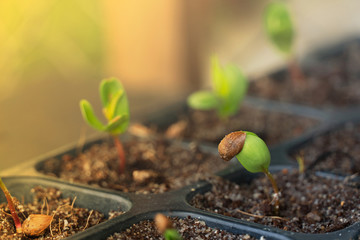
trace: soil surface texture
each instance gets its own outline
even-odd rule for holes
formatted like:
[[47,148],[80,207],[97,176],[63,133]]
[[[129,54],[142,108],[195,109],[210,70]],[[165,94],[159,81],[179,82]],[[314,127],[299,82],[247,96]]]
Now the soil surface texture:
[[315,137],[313,140],[303,146],[292,154],[295,159],[298,156],[302,156],[306,168],[316,170],[318,170],[340,174],[360,174],[360,124],[348,123],[343,126],[320,136]]
[[330,57],[324,59],[313,61],[307,68],[302,70],[304,77],[302,82],[297,82],[292,80],[288,71],[283,72],[278,74],[274,74],[251,82],[249,90],[249,95],[275,100],[297,103],[319,107],[342,107],[356,104],[360,104],[360,67],[360,42],[355,42],[346,46],[343,51]]
[[313,174],[311,172],[299,175],[297,171],[284,170],[279,173],[274,175],[281,193],[279,215],[275,216],[273,202],[271,196],[273,192],[269,180],[264,177],[260,177],[253,180],[249,185],[245,184],[240,185],[220,178],[215,178],[211,180],[212,186],[212,190],[203,194],[198,194],[191,200],[191,204],[196,207],[204,210],[257,223],[282,229],[288,231],[308,233],[322,233],[335,231],[346,227],[356,222],[360,221],[360,189],[348,186],[345,182],[333,179],[320,177]]
[[223,169],[229,165],[220,158],[217,153],[211,153],[202,151],[194,142],[187,147],[179,141],[170,141],[160,138],[131,138],[133,139],[123,142],[126,154],[127,162],[125,173],[119,174],[119,164],[117,152],[111,141],[100,144],[93,145],[88,149],[76,156],[64,155],[61,160],[55,159],[46,160],[42,171],[46,174],[58,177],[65,180],[76,182],[118,190],[125,192],[150,193],[159,193],[180,188],[205,178]]
[[[171,220],[175,229],[177,229],[180,234],[184,240],[197,239],[218,240],[222,239],[251,240],[257,239],[247,234],[243,235],[237,235],[221,230],[208,227],[204,221],[199,220],[188,217],[184,219],[173,217]],[[164,239],[164,237],[160,234],[153,221],[146,220],[136,224],[132,225],[131,227],[120,233],[116,233],[110,237],[107,238],[107,240],[114,240],[137,239]],[[266,240],[262,236],[261,240]]]
[[179,121],[169,126],[165,132],[166,137],[188,139],[207,142],[217,145],[222,139],[226,135],[234,131],[244,130],[254,132],[260,137],[269,145],[273,145],[282,141],[298,136],[308,129],[316,125],[317,121],[313,119],[282,113],[275,112],[264,110],[257,108],[252,108],[248,106],[243,106],[237,114],[226,119],[220,120],[215,111],[207,111],[191,110],[187,113],[179,117]]
[[[17,212],[22,223],[30,214],[44,214],[53,216],[50,227],[45,230],[43,234],[37,237],[29,237],[22,234],[17,234],[12,217],[8,208],[7,203],[0,203],[1,210],[0,215],[1,222],[0,227],[0,239],[5,240],[20,240],[32,239],[51,240],[62,239],[82,231],[106,220],[105,216],[101,213],[95,210],[76,207],[76,199],[65,198],[61,198],[61,191],[54,188],[48,188],[36,187],[31,190],[34,194],[34,199],[32,203],[23,203],[14,198],[17,206]],[[122,212],[112,212],[114,213],[109,213],[110,217],[118,216]]]

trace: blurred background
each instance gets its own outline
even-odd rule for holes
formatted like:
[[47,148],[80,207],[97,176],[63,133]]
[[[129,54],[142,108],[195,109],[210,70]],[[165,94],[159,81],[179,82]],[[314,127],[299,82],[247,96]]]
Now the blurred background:
[[[184,99],[192,91],[209,85],[209,57],[216,52],[222,62],[236,62],[250,78],[260,76],[283,65],[283,60],[267,40],[263,32],[262,15],[265,5],[270,1],[260,0],[155,0],[151,1],[143,0],[134,1],[116,0],[37,0],[37,2],[17,0],[1,0],[0,5],[0,158],[2,170],[29,159],[94,133],[83,121],[78,106],[80,99],[88,99],[95,107],[100,116],[101,112],[98,91],[100,79],[113,76],[118,77],[123,83],[128,93],[133,122],[166,106]],[[287,0],[297,29],[296,52],[299,58],[316,48],[324,46],[360,35],[360,20],[359,16],[360,0],[315,0],[311,1]]]

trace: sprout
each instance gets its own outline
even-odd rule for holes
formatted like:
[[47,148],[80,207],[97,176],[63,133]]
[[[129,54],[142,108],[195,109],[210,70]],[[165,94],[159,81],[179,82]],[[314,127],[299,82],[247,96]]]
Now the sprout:
[[[293,43],[295,32],[290,13],[287,8],[285,4],[281,2],[273,2],[268,5],[265,12],[265,26],[266,32],[269,38],[278,50],[284,54],[288,59],[293,58]],[[291,75],[292,80],[298,83],[304,82],[304,77],[302,71],[298,65],[297,61],[292,60],[289,64],[289,71]]]
[[0,187],[1,189],[4,193],[8,203],[8,206],[10,210],[12,218],[13,218],[17,233],[22,233],[23,231],[21,223],[19,218],[17,214],[15,209],[15,205],[11,195],[6,186],[3,182],[1,178],[0,179]]
[[165,239],[166,240],[182,240],[182,238],[176,229],[174,229],[171,221],[164,215],[159,213],[154,217],[155,224],[159,231],[160,232],[162,233]]
[[239,110],[239,106],[244,98],[247,91],[248,85],[248,81],[239,68],[231,64],[221,67],[218,58],[214,56],[211,60],[212,67],[211,71],[213,87],[212,91],[206,91],[204,90],[196,92],[190,95],[187,100],[188,105],[192,108],[202,110],[210,110],[215,109],[220,118],[225,118],[235,114]]
[[113,136],[114,142],[118,152],[119,156],[119,169],[120,173],[124,172],[126,163],[124,150],[122,144],[119,139],[118,135],[123,133],[127,130],[129,123],[129,109],[127,97],[124,89],[122,85],[118,79],[113,78],[101,80],[100,89],[100,95],[103,108],[103,113],[107,120],[107,125],[103,124],[96,116],[91,105],[88,101],[84,99],[80,101],[80,107],[82,115],[84,119],[89,125],[95,129],[100,131],[107,132]]
[[271,156],[269,150],[264,141],[255,134],[251,132],[243,131],[236,131],[238,132],[233,132],[225,136],[219,144],[218,147],[218,151],[222,159],[228,161],[235,157],[237,158],[239,162],[243,165],[245,169],[252,173],[263,172],[267,176],[271,183],[274,191],[275,213],[278,214],[279,208],[279,198],[280,194],[275,180],[269,171],[268,168],[270,164]]
[[294,30],[293,25],[290,14],[285,4],[278,2],[273,2],[267,6],[265,13],[265,25],[266,31],[270,39],[275,46],[275,47],[288,56],[292,55],[293,46]]
[[20,234],[24,233],[25,235],[32,236],[38,236],[42,234],[50,225],[53,218],[53,216],[46,215],[42,214],[30,214],[27,219],[24,220],[23,224],[21,224],[21,222],[17,213],[16,214],[15,205],[13,199],[5,184],[3,182],[1,178],[0,179],[0,187],[1,189],[4,193],[7,200],[9,209],[15,225],[16,231],[16,232]]

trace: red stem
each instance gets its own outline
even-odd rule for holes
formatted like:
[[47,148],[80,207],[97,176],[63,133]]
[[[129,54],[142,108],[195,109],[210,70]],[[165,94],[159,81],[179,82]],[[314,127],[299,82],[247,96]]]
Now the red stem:
[[125,152],[123,146],[121,142],[117,136],[113,136],[115,146],[116,146],[118,152],[119,162],[119,172],[120,174],[124,173],[126,164]]
[[1,178],[0,179],[0,187],[4,193],[8,203],[8,206],[10,210],[12,217],[13,218],[17,233],[22,233],[22,226],[19,218],[16,212],[14,203],[11,195],[7,188],[3,182]]
[[289,69],[290,77],[296,87],[304,87],[304,86],[306,82],[305,77],[302,70],[299,65],[297,61],[295,60],[290,60],[289,63],[288,67]]

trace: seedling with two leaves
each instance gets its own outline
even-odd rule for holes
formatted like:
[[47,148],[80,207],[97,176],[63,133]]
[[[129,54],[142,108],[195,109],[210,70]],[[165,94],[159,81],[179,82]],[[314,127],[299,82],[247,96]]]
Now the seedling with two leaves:
[[211,91],[203,90],[199,91],[192,94],[188,97],[187,102],[190,107],[194,109],[205,110],[215,110],[220,118],[227,118],[237,113],[240,105],[246,94],[248,87],[248,81],[239,68],[232,64],[221,66],[217,57],[213,56],[211,60],[211,71],[212,83],[213,87]]
[[302,86],[305,80],[304,75],[298,64],[294,59],[294,44],[295,30],[292,19],[291,15],[287,7],[282,1],[276,1],[269,4],[266,8],[264,15],[265,29],[269,39],[273,44],[285,57],[289,62],[289,70],[291,78],[295,85],[298,86]]
[[84,99],[80,101],[80,107],[82,115],[85,121],[92,127],[97,130],[109,133],[113,137],[114,143],[116,147],[118,152],[119,162],[119,172],[122,173],[124,172],[126,164],[125,152],[122,144],[119,139],[119,135],[125,132],[128,128],[130,115],[128,101],[125,90],[119,80],[115,78],[109,78],[101,81],[99,91],[100,89],[100,95],[103,108],[103,113],[107,120],[107,124],[103,124],[97,117],[94,112],[92,105],[88,101]]
[[272,175],[268,170],[271,160],[271,156],[268,148],[264,141],[260,138],[254,133],[246,131],[237,131],[229,134],[224,137],[218,146],[218,151],[220,155],[223,160],[228,161],[235,157],[237,158],[239,162],[243,165],[245,169],[252,173],[263,172],[267,177],[271,183],[273,188],[274,194],[273,193],[274,211],[275,215],[279,215],[279,203],[280,193],[276,182]]

